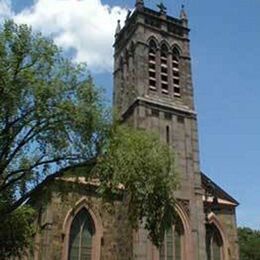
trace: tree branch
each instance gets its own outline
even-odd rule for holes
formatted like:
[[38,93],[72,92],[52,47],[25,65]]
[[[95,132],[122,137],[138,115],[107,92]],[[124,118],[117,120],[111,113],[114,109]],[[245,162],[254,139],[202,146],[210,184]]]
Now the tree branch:
[[[33,169],[45,164],[49,164],[65,160],[76,160],[74,161],[81,159],[77,156],[73,157],[72,156],[60,157],[48,160],[42,161],[41,161],[45,156],[45,155],[40,158],[42,159],[37,160],[37,162],[28,168],[18,169],[20,170],[13,171],[4,179],[2,187],[0,185],[0,192],[4,191],[6,189],[21,179],[29,172],[33,170]],[[23,173],[21,175],[16,178],[12,179],[9,182],[8,180],[19,173]]]
[[[11,154],[8,157],[8,151],[7,149],[4,151],[7,156],[5,157],[8,159],[3,160],[3,155],[1,155],[0,160],[0,175],[2,175],[4,171],[8,166],[14,158],[18,152],[22,149],[24,145],[28,144],[32,139],[40,133],[49,128],[51,129],[51,127],[60,122],[63,122],[63,120],[57,120],[54,122],[49,122],[50,117],[45,120],[37,123],[33,126],[31,128],[17,145]],[[24,126],[21,127],[21,128],[22,129]]]
[[[25,113],[21,116],[10,122],[8,119],[8,124],[6,124],[5,128],[1,131],[0,136],[5,139],[3,139],[5,144],[3,144],[3,146],[0,156],[0,161],[4,159],[2,158],[7,158],[8,154],[10,150],[9,148],[11,147],[12,143],[14,140],[22,130],[30,121],[31,120],[27,120],[24,122],[19,126],[15,126],[15,124],[16,124],[23,120],[31,113],[35,110],[35,107],[34,107],[30,109]],[[9,131],[10,132],[11,130],[12,134],[7,132]],[[11,129],[14,129],[12,132]],[[0,172],[1,174],[1,169]],[[5,137],[6,135],[6,139]]]
[[[30,136],[30,135],[34,130],[36,128],[36,124],[34,127],[32,127],[21,141],[16,147],[13,152],[9,155],[9,156],[10,157],[3,162],[2,158],[1,161],[2,163],[1,168],[0,175],[4,173],[4,170],[8,167],[9,163],[13,160],[16,155],[24,145],[34,137],[35,137],[36,133]],[[8,146],[5,152],[7,153],[8,156],[8,148]]]
[[0,215],[0,220],[3,219],[9,214],[14,211],[14,210],[20,206],[25,202],[31,197],[39,191],[44,187],[50,182],[54,180],[55,178],[60,177],[68,171],[74,169],[74,170],[78,168],[85,167],[89,166],[93,168],[96,163],[96,159],[98,158],[94,158],[86,162],[81,163],[68,166],[51,175],[47,176],[42,182],[33,189],[28,192],[15,202],[11,205],[8,207],[6,207]]

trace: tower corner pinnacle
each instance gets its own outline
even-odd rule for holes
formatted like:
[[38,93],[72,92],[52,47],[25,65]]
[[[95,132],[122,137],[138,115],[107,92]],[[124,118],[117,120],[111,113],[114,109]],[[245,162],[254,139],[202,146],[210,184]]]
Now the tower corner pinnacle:
[[186,13],[184,4],[182,4],[180,14],[180,18],[182,21],[183,25],[187,27],[188,25],[188,18],[187,13]]
[[142,0],[136,0],[135,6],[137,10],[140,10],[144,8],[144,1]]
[[116,32],[115,33],[115,37],[117,37],[121,30],[120,20],[118,20],[117,23]]

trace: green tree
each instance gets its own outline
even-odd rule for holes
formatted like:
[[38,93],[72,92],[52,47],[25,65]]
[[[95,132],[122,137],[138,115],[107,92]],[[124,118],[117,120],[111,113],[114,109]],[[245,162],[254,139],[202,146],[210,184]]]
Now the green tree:
[[116,126],[111,128],[109,137],[103,147],[103,151],[98,158],[98,161],[93,170],[100,180],[101,184],[99,191],[103,197],[111,200],[115,194],[119,194],[123,193],[123,201],[126,205],[130,221],[135,228],[140,222],[145,221],[144,225],[149,232],[149,236],[152,242],[158,247],[163,240],[164,234],[174,221],[174,192],[177,188],[178,182],[174,161],[174,155],[169,146],[162,144],[157,136],[142,130],[137,130],[122,126]]
[[98,154],[98,146],[101,142],[102,136],[105,131],[106,119],[99,92],[94,86],[84,64],[74,64],[67,59],[63,58],[61,51],[53,43],[51,39],[44,38],[41,34],[32,32],[31,28],[25,25],[17,25],[10,21],[6,21],[0,31],[0,221],[0,256],[5,257],[10,255],[17,256],[27,247],[33,231],[31,218],[34,212],[23,205],[38,188],[42,186],[49,180],[64,173],[68,169],[82,165],[90,164]]
[[12,207],[6,207],[7,210],[11,211],[24,202],[29,191],[47,177],[69,167],[84,163],[96,157],[98,151],[97,146],[103,132],[104,116],[99,94],[94,85],[83,64],[76,65],[63,57],[60,50],[54,45],[52,41],[32,32],[26,25],[17,25],[10,21],[6,21],[0,34],[0,192],[4,193],[8,189],[14,189],[19,198]]
[[[17,25],[10,21],[6,21],[0,32],[0,219],[0,240],[10,236],[19,250],[11,252],[14,256],[22,253],[24,248],[28,247],[30,234],[32,234],[32,225],[29,224],[33,213],[28,214],[28,208],[22,206],[37,190],[56,177],[68,172],[72,169],[86,167],[85,178],[99,178],[101,183],[98,191],[103,198],[112,202],[115,196],[123,196],[123,200],[128,210],[130,223],[135,227],[143,221],[153,243],[159,246],[163,238],[164,232],[174,220],[174,191],[177,187],[173,153],[167,145],[162,144],[156,136],[115,124],[111,124],[111,116],[104,107],[100,93],[95,86],[84,64],[74,64],[63,56],[60,49],[50,39],[44,38],[41,34],[32,32],[31,28],[25,25]],[[19,215],[23,216],[18,234],[14,234],[11,229],[3,231],[5,226],[9,226]],[[10,253],[10,241],[0,245],[0,252]]]
[[29,251],[33,248],[33,240],[32,240],[34,233],[34,228],[32,224],[34,221],[34,215],[35,217],[34,211],[31,207],[27,206],[23,206],[10,213],[7,218],[2,221],[0,225],[0,259],[5,259],[11,257],[21,257],[24,253],[25,249]]
[[239,245],[240,251],[240,259],[243,260],[259,260],[260,258],[260,231],[250,229],[250,228],[245,227],[243,228],[238,228]]

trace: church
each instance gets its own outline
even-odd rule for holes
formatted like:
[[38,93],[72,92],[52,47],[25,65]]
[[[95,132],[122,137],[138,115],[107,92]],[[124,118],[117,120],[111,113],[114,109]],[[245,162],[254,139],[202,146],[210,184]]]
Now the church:
[[[202,172],[200,168],[197,122],[197,115],[195,110],[192,80],[190,46],[188,22],[187,14],[182,7],[179,17],[168,16],[166,7],[162,4],[158,5],[158,11],[147,8],[142,0],[136,0],[135,9],[127,15],[125,23],[122,28],[119,22],[115,33],[114,52],[114,84],[113,99],[114,105],[119,112],[122,122],[134,127],[158,133],[161,139],[174,148],[178,168],[180,173],[180,187],[175,195],[177,199],[176,208],[178,219],[170,230],[166,232],[163,244],[158,250],[147,237],[147,232],[141,225],[138,230],[133,230],[129,225],[120,201],[116,202],[116,207],[112,210],[106,210],[101,200],[95,192],[95,183],[86,182],[84,177],[80,177],[76,183],[72,178],[61,178],[52,183],[52,196],[43,208],[38,198],[39,209],[33,259],[44,260],[164,260],[238,260],[239,256],[236,218],[236,209],[238,202]],[[60,182],[67,192],[60,196]]]

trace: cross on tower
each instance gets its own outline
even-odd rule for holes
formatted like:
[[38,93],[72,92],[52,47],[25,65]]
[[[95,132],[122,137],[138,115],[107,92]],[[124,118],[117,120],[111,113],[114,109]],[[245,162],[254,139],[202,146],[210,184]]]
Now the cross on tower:
[[157,5],[158,9],[159,7],[160,13],[165,14],[167,9],[165,5],[163,4],[163,0],[161,0],[159,5],[158,3]]

